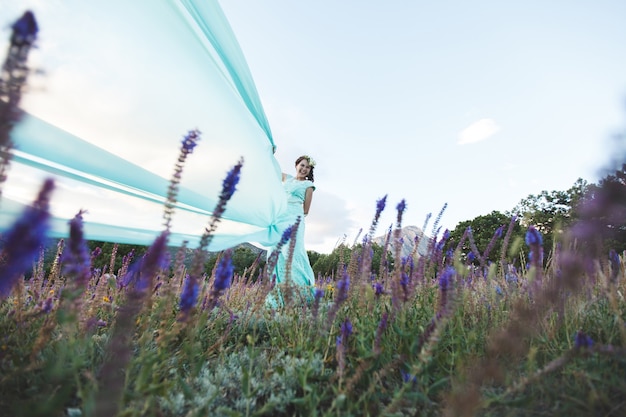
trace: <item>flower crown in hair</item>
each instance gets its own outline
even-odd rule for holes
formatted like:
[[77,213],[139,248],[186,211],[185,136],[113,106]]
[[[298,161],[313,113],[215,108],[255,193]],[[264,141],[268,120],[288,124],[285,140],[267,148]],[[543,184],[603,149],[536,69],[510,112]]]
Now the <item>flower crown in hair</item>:
[[313,168],[315,167],[316,163],[314,159],[307,155],[302,156],[308,161],[310,167]]

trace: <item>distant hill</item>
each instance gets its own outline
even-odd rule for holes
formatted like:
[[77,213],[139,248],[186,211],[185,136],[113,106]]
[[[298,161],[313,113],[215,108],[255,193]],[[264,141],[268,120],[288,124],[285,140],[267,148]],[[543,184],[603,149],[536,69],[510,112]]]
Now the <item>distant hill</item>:
[[[402,242],[401,255],[403,257],[410,255],[414,249],[417,239],[419,242],[419,246],[416,253],[421,257],[427,253],[429,241],[430,240],[429,236],[424,235],[423,231],[418,226],[406,226],[401,229],[401,236],[400,238]],[[386,234],[374,238],[373,243],[383,246],[387,237]],[[393,254],[394,249],[393,242],[393,229],[389,245],[389,249]]]

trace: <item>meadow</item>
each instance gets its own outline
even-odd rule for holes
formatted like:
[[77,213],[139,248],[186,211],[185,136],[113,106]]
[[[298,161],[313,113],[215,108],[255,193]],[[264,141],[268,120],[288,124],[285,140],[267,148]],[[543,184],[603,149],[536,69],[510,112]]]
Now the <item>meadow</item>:
[[[223,181],[223,194],[190,261],[184,246],[171,257],[167,239],[185,160],[197,144],[197,131],[184,137],[164,209],[164,230],[142,256],[112,252],[106,268],[94,268],[100,250],[89,251],[83,232],[82,211],[68,224],[68,239],[60,240],[51,264],[46,264],[44,251],[52,181],[46,181],[32,206],[1,236],[0,275],[0,415],[10,417],[245,416],[626,416],[624,254],[605,250],[605,225],[583,216],[572,228],[555,238],[552,247],[544,248],[544,235],[528,224],[523,243],[510,238],[515,219],[493,238],[502,242],[497,262],[479,262],[461,250],[463,242],[448,245],[449,233],[439,231],[439,216],[434,219],[427,255],[400,257],[400,238],[405,202],[396,205],[397,220],[384,245],[394,260],[372,269],[372,242],[381,212],[389,207],[385,197],[373,204],[373,219],[362,241],[350,248],[332,276],[319,276],[314,298],[306,299],[287,282],[280,285],[286,304],[276,310],[265,305],[267,294],[277,290],[270,276],[276,253],[271,253],[263,269],[253,264],[242,274],[234,274],[231,250],[221,252],[213,270],[206,272],[207,248],[238,182],[241,163],[234,166]],[[297,225],[285,232],[279,246],[292,245]],[[485,260],[493,246],[474,249]],[[623,208],[604,204],[599,209],[623,213]],[[19,102],[9,99],[1,105],[10,109]],[[121,268],[115,268],[118,255],[124,257]],[[473,241],[470,228],[462,238]],[[3,122],[2,127],[7,132],[13,124]],[[3,152],[3,164],[10,160]]]

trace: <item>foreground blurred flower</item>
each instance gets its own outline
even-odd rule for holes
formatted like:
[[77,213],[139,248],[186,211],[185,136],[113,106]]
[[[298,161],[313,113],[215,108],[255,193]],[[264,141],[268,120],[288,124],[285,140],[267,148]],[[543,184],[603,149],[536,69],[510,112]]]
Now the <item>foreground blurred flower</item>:
[[234,271],[234,266],[232,262],[232,249],[225,250],[219,261],[217,266],[213,283],[206,305],[207,310],[213,309],[217,304],[220,296],[222,295],[224,291],[230,287]]
[[54,186],[54,181],[48,178],[44,183],[35,202],[31,206],[26,208],[20,217],[7,232],[4,236],[4,245],[0,258],[3,262],[0,266],[0,300],[6,298],[20,277],[32,264],[38,256],[40,248],[44,243],[49,226],[49,199]]
[[200,134],[199,130],[195,129],[188,132],[188,134],[183,138],[179,155],[175,167],[174,173],[171,178],[164,207],[164,225],[166,230],[170,230],[173,213],[177,201],[180,183],[182,176],[182,171],[188,155],[192,153],[197,144],[200,139]]
[[91,257],[88,247],[84,239],[83,228],[83,211],[79,211],[70,222],[70,235],[68,240],[67,249],[63,254],[61,260],[63,264],[63,271],[66,276],[74,279],[79,287],[85,286],[90,277]]
[[23,112],[19,109],[19,103],[21,99],[22,91],[25,86],[29,71],[26,64],[29,52],[35,41],[38,30],[38,26],[33,13],[27,10],[11,27],[12,32],[8,54],[0,72],[0,183],[5,180],[5,172],[9,162],[13,145],[10,139],[10,131],[19,120]]
[[200,239],[199,244],[195,251],[190,271],[190,275],[197,279],[203,274],[208,248],[222,216],[225,212],[226,206],[236,189],[236,185],[238,184],[243,163],[243,157],[228,173],[223,182],[222,192],[220,194],[219,200],[212,214],[211,219]]
[[180,298],[179,305],[180,310],[183,317],[187,317],[190,312],[195,305],[199,294],[200,287],[198,281],[194,278],[188,275],[187,275],[183,284],[183,287]]
[[583,349],[590,348],[593,346],[594,342],[591,337],[590,337],[582,331],[578,331],[575,337],[575,343],[574,348],[577,349]]
[[120,287],[130,287],[135,291],[139,293],[144,293],[149,288],[153,288],[153,282],[159,269],[165,269],[168,267],[167,246],[167,242],[169,234],[166,230],[159,235],[148,249],[145,255],[137,261],[132,264],[126,273],[119,282]]

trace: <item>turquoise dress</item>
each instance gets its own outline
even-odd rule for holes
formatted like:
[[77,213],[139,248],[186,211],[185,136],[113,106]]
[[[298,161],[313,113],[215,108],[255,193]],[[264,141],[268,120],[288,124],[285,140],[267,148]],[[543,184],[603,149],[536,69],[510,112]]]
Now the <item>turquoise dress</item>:
[[[289,277],[286,276],[287,272],[287,263],[290,253],[290,242],[283,246],[274,272],[276,281],[276,294],[270,293],[268,297],[267,302],[270,306],[275,307],[283,302],[282,290],[280,284],[290,279],[293,286],[307,299],[311,299],[314,293],[315,285],[315,277],[304,245],[305,225],[303,207],[306,191],[309,187],[315,189],[314,183],[309,180],[301,181],[292,176],[287,176],[283,184],[287,198],[287,207],[286,214],[289,224],[294,224],[299,216],[302,218],[298,228],[295,240],[295,245],[293,249],[292,260],[290,268]],[[276,303],[276,295],[279,301]]]

